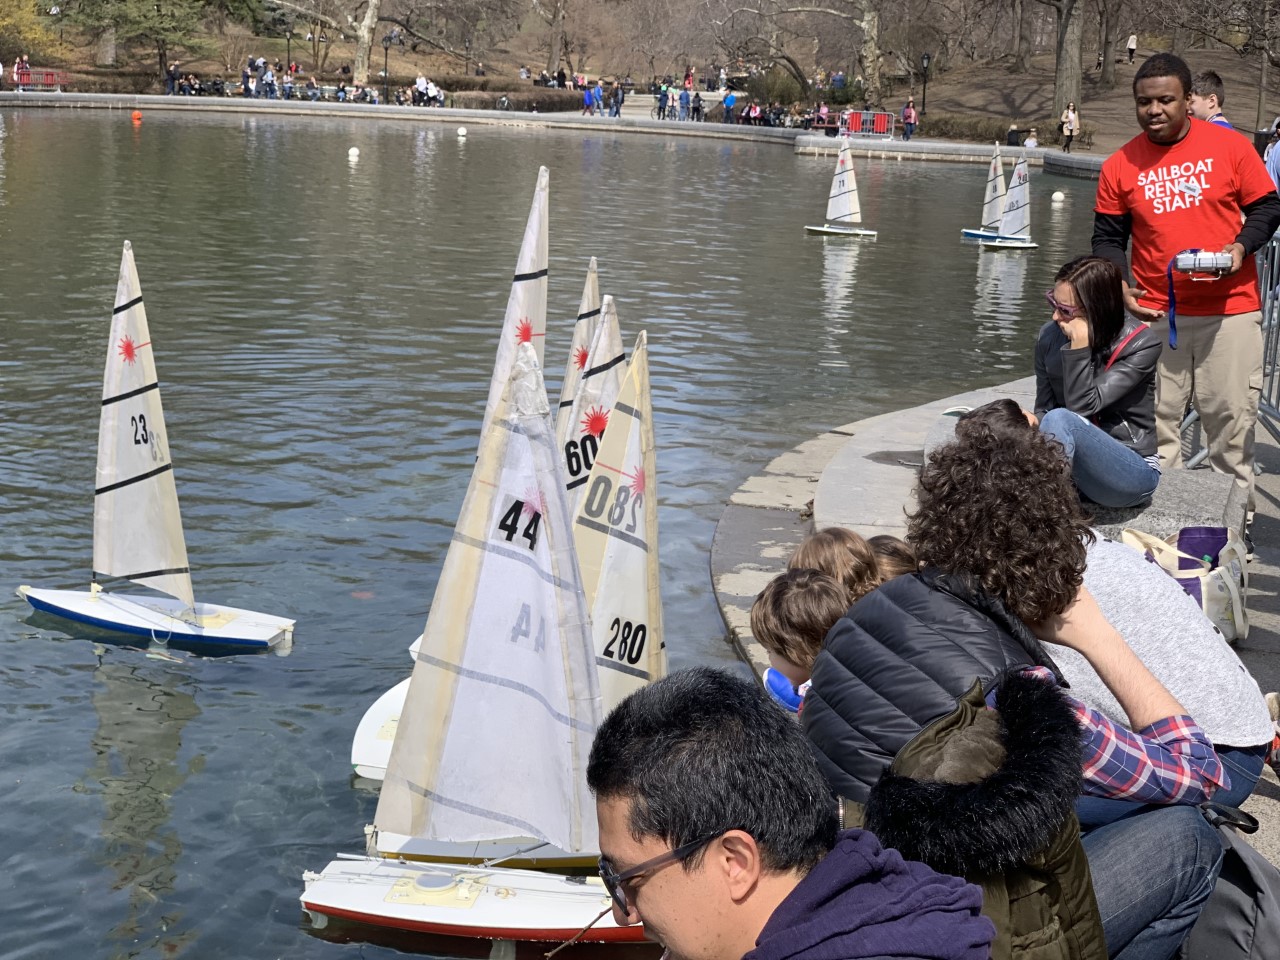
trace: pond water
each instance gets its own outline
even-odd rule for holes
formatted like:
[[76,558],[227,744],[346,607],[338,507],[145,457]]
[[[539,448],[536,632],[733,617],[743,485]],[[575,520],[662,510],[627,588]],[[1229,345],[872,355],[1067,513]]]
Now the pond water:
[[[1030,254],[986,253],[959,243],[959,229],[976,223],[986,171],[982,166],[857,161],[864,215],[879,242],[822,241],[801,231],[823,213],[832,162],[768,144],[478,127],[462,142],[448,125],[261,117],[177,117],[153,110],[135,127],[122,112],[0,111],[0,805],[0,957],[379,957],[391,948],[327,942],[308,934],[298,906],[302,871],[361,847],[377,798],[350,785],[349,745],[358,718],[379,693],[408,674],[407,644],[420,630],[471,468],[503,308],[538,165],[551,168],[551,274],[546,366],[555,392],[589,255],[600,257],[601,291],[615,295],[626,339],[648,328],[657,430],[665,618],[671,666],[733,661],[707,573],[711,536],[728,495],[766,460],[816,433],[855,419],[1030,372],[1032,341],[1046,311],[1041,296],[1059,263],[1088,248],[1093,185],[1033,174],[1034,234],[1043,246]],[[197,597],[298,618],[293,655],[160,662],[31,612],[11,591],[20,583],[83,588],[89,576],[95,444],[103,363],[122,240],[132,240],[148,309]]]

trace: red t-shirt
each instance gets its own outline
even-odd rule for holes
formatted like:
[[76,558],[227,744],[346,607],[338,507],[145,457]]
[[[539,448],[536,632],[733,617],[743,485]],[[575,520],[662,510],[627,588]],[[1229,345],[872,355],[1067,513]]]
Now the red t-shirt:
[[[1196,248],[1216,252],[1235,241],[1243,222],[1241,208],[1277,189],[1249,141],[1236,131],[1193,119],[1188,134],[1172,146],[1155,144],[1142,132],[1104,162],[1097,190],[1095,210],[1101,214],[1132,215],[1131,264],[1135,283],[1146,292],[1141,305],[1163,310],[1168,308],[1167,265],[1180,250]],[[1237,314],[1260,310],[1255,259],[1247,255],[1240,272],[1214,281],[1193,281],[1185,274],[1174,272],[1177,313],[1192,316]]]

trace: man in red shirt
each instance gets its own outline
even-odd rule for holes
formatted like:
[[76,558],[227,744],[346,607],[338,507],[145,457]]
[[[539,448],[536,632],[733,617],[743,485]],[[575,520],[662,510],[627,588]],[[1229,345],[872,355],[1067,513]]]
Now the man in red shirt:
[[[1131,313],[1147,321],[1166,339],[1157,377],[1157,433],[1161,463],[1166,467],[1182,467],[1179,427],[1191,400],[1200,414],[1209,448],[1209,461],[1216,470],[1233,475],[1253,500],[1253,442],[1262,382],[1261,317],[1255,254],[1280,226],[1280,196],[1249,141],[1233,131],[1188,116],[1192,77],[1184,60],[1163,52],[1149,58],[1135,75],[1133,86],[1138,124],[1144,131],[1104,161],[1096,196],[1092,251],[1127,270],[1126,249],[1131,238],[1133,286],[1125,285],[1125,304]],[[1187,248],[1230,254],[1231,267],[1203,283],[1170,269],[1173,258]]]

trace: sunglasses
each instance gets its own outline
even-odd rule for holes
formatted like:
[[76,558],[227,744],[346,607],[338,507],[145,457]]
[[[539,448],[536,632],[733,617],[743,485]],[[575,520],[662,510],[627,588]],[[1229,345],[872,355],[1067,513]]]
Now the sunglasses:
[[720,831],[705,838],[681,846],[619,873],[605,856],[601,856],[598,861],[599,874],[614,903],[624,916],[629,916],[633,908],[627,900],[624,884],[646,873],[687,858],[722,835],[725,831]]
[[1060,313],[1068,319],[1075,319],[1082,311],[1083,307],[1067,305],[1060,302],[1054,297],[1052,289],[1045,292],[1045,299],[1053,309]]

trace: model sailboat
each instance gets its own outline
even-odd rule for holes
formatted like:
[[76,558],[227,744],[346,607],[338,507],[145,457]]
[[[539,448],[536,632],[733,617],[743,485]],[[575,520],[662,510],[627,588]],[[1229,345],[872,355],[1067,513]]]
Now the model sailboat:
[[[432,604],[375,816],[375,844],[381,831],[453,845],[455,861],[411,862],[374,857],[333,860],[320,874],[306,874],[302,905],[321,926],[331,917],[429,933],[513,940],[567,940],[608,908],[610,898],[598,878],[455,862],[457,857],[485,842],[522,834],[528,851],[550,844],[568,852],[591,851],[596,845],[595,820],[584,777],[588,752],[601,714],[589,616],[579,576],[561,467],[545,391],[532,346],[522,344],[482,445]],[[584,937],[596,941],[639,940],[639,927],[616,927],[608,916]]]
[[[55,590],[22,586],[18,591],[35,609],[115,632],[150,638],[153,642],[217,648],[288,648],[296,621],[195,600],[147,319],[130,243],[125,242],[119,274],[102,394],[94,503],[93,581],[89,591]],[[108,578],[131,581],[164,596],[125,594],[103,591],[98,580]]]
[[876,238],[877,231],[856,226],[862,221],[856,178],[852,165],[852,154],[847,138],[841,142],[828,200],[825,224],[818,226],[805,225],[806,232],[818,234],[867,238]]
[[998,237],[981,240],[983,247],[991,249],[1033,249],[1039,245],[1031,241],[1031,212],[1028,164],[1025,153],[1016,163],[1012,172],[1003,210]]
[[974,240],[990,239],[1000,236],[1002,219],[1006,196],[1006,188],[1003,171],[1003,162],[999,144],[996,143],[989,168],[981,214],[981,226],[977,229],[962,229],[962,238]]
[[570,494],[570,507],[575,510],[581,500],[615,401],[627,369],[619,324],[613,298],[607,295],[602,299],[601,312],[588,351],[585,366],[577,384],[563,433],[559,438],[566,469],[566,486]]
[[562,448],[567,438],[571,410],[580,380],[587,366],[590,348],[599,319],[601,310],[596,257],[591,257],[573,330],[569,354],[562,383],[556,423],[557,442]]

